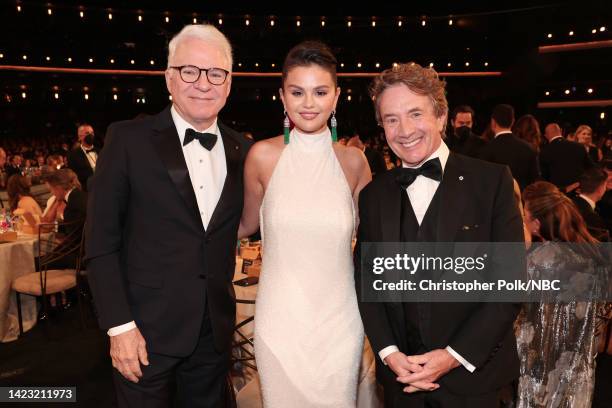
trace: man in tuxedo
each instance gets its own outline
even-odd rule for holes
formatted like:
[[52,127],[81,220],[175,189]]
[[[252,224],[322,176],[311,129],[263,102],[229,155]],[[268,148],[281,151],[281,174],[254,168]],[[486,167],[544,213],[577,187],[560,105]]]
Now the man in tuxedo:
[[606,223],[596,209],[597,204],[604,196],[607,190],[607,182],[608,176],[606,171],[598,167],[592,167],[584,172],[579,179],[579,187],[580,193],[572,198],[582,216],[590,233],[600,241],[605,242],[610,241],[610,232]]
[[73,170],[77,175],[80,183],[84,191],[88,191],[88,181],[94,173],[98,156],[98,152],[94,145],[94,131],[92,126],[86,123],[80,125],[77,129],[77,133],[79,145],[68,153],[67,158],[68,163],[67,167]]
[[[442,140],[448,110],[443,81],[439,80],[436,72],[412,63],[399,65],[380,74],[371,87],[378,122],[384,129],[388,144],[402,162],[402,167],[386,173],[373,180],[360,194],[359,203],[360,222],[355,263],[357,290],[361,292],[360,282],[368,271],[361,272],[361,242],[523,242],[522,220],[513,195],[513,181],[507,167],[474,159],[451,152]],[[377,357],[377,379],[384,386],[385,407],[497,407],[499,390],[518,376],[519,365],[512,325],[521,305],[512,303],[417,303],[365,302],[360,292],[360,309],[366,333]]]
[[165,73],[166,85],[172,97],[172,106],[154,116],[111,124],[92,183],[88,213],[86,250],[90,283],[101,327],[108,330],[118,400],[121,407],[170,407],[176,384],[176,397],[181,407],[222,407],[230,359],[231,342],[235,318],[235,305],[232,281],[235,265],[235,248],[243,201],[243,163],[251,142],[216,119],[230,92],[232,63],[231,47],[226,37],[212,25],[188,25],[169,42],[168,66]]
[[491,129],[494,134],[494,139],[489,142],[481,151],[480,158],[492,162],[509,166],[513,177],[516,179],[520,187],[521,191],[528,185],[539,179],[540,175],[536,152],[524,141],[512,134],[511,128],[514,122],[514,110],[512,106],[505,104],[501,104],[494,107],[491,117]]
[[449,136],[446,140],[447,145],[451,151],[471,157],[478,157],[486,142],[472,131],[475,112],[469,105],[460,105],[453,110],[450,121],[451,123],[451,131]]
[[546,180],[554,184],[563,191],[569,186],[577,182],[582,174],[593,165],[584,147],[578,143],[569,141],[564,138],[560,127],[557,123],[551,123],[546,126],[544,135],[548,143],[543,146],[540,153],[540,165],[542,173],[542,177]]

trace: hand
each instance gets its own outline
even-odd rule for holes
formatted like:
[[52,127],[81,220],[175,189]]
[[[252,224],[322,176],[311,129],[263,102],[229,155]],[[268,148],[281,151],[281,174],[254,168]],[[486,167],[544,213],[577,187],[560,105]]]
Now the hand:
[[416,382],[420,382],[433,383],[453,369],[461,365],[446,349],[437,349],[430,352],[414,356],[406,356],[406,360],[411,364],[416,364],[421,365],[421,371],[406,375],[400,375],[397,380],[402,383],[410,385],[403,390],[408,393],[419,391],[414,386]]
[[[407,356],[404,353],[397,351],[386,357],[384,361],[395,374],[399,377],[405,377],[415,373],[420,373],[424,369],[417,363],[413,363],[409,361]],[[414,381],[408,388],[412,388],[412,392],[421,391],[432,391],[440,387],[439,385],[432,382],[424,381]]]
[[135,328],[124,333],[110,337],[110,354],[112,361],[112,365],[128,380],[132,382],[137,383],[142,376],[140,365],[149,366],[146,343],[138,328]]

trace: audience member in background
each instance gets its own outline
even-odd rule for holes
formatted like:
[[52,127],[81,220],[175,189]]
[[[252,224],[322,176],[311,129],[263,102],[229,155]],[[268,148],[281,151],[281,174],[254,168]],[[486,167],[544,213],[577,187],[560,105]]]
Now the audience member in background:
[[0,189],[5,189],[6,187],[7,176],[6,173],[6,165],[7,157],[6,152],[1,146],[0,148]]
[[560,126],[556,123],[549,123],[545,129],[544,136],[548,142],[542,148],[540,154],[540,165],[542,173],[542,177],[547,181],[554,184],[564,192],[568,186],[578,182],[579,178],[588,168],[592,167],[592,163],[583,147],[579,144],[563,138]]
[[494,107],[491,117],[490,125],[495,138],[482,148],[480,157],[485,160],[496,163],[508,165],[510,167],[512,175],[518,182],[521,190],[538,179],[540,175],[537,160],[536,152],[525,142],[512,133],[511,129],[514,122],[514,110],[511,105],[501,104]]
[[482,148],[486,144],[485,140],[481,138],[472,131],[475,113],[473,109],[467,105],[460,105],[455,108],[451,115],[451,130],[450,134],[445,141],[451,151],[471,157],[478,157]]
[[[545,408],[560,407],[587,408],[591,406],[595,377],[595,357],[597,350],[596,326],[601,305],[595,301],[562,301],[552,295],[542,294],[542,301],[526,303],[516,322],[518,352],[521,362],[517,404],[517,408]],[[597,240],[589,234],[585,223],[570,199],[551,183],[540,181],[527,187],[523,193],[525,205],[525,221],[534,239],[542,242],[531,247],[528,257],[528,270],[531,279],[561,279],[561,294],[565,296],[576,288],[587,288],[588,294],[596,297],[600,287],[596,284],[595,273],[605,263],[596,245]]]
[[597,204],[596,208],[598,213],[602,216],[606,224],[607,229],[612,232],[612,162],[606,162],[605,170],[607,174],[606,192],[601,200]]
[[364,152],[369,165],[370,170],[373,177],[387,170],[385,160],[382,154],[369,147],[368,145],[364,143],[365,138],[356,132],[355,132],[354,136],[348,140],[347,147],[355,147]]
[[542,139],[541,134],[540,126],[537,120],[533,115],[528,114],[520,117],[515,123],[512,128],[513,134],[530,145],[534,151],[539,152]]
[[[65,236],[58,249],[71,248],[80,243],[82,231],[85,223],[87,203],[87,194],[81,190],[81,186],[77,176],[71,169],[61,169],[47,175],[45,179],[47,186],[55,198],[45,216],[48,219],[52,221],[56,219],[61,220],[66,224],[60,227],[60,232]],[[75,268],[78,252],[75,251],[54,262],[52,269]]]
[[575,132],[578,143],[582,144],[586,150],[589,156],[594,163],[598,163],[603,159],[603,155],[601,150],[593,142],[593,132],[590,126],[586,125],[580,125]]
[[9,200],[9,208],[11,212],[22,217],[22,231],[31,234],[36,232],[37,225],[40,221],[42,210],[36,201],[32,196],[30,190],[31,185],[28,178],[19,174],[10,176],[7,183],[7,193]]
[[607,161],[612,160],[612,134],[609,134],[605,136],[605,137],[601,147],[603,156],[603,161]]
[[580,193],[572,198],[584,220],[591,235],[600,241],[610,241],[610,233],[604,220],[596,210],[597,203],[603,198],[607,188],[607,180],[608,176],[605,170],[598,167],[592,167],[585,172],[580,178]]
[[14,154],[10,159],[8,166],[6,166],[6,173],[8,178],[9,178],[13,175],[19,174],[23,173],[21,168],[23,163],[23,157],[18,154]]
[[98,156],[98,152],[94,145],[94,141],[95,135],[92,126],[88,124],[83,124],[78,127],[77,132],[79,145],[70,151],[67,156],[68,163],[67,167],[73,170],[77,175],[80,183],[84,191],[87,191],[87,181],[94,173]]

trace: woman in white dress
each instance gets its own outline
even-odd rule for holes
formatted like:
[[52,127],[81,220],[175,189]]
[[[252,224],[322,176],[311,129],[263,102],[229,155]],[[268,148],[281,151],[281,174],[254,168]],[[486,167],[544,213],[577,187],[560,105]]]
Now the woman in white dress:
[[[255,352],[265,408],[333,407],[356,407],[357,384],[364,337],[354,286],[351,240],[356,226],[358,192],[372,179],[366,158],[360,150],[334,143],[336,134],[334,114],[340,93],[336,76],[336,59],[325,45],[317,42],[305,42],[291,49],[285,60],[280,94],[286,114],[284,135],[258,142],[250,149],[245,166],[245,204],[241,225],[241,236],[252,234],[260,225],[263,242],[263,261],[256,303],[255,324]],[[289,118],[295,127],[289,132]],[[332,130],[326,125],[331,116]]]

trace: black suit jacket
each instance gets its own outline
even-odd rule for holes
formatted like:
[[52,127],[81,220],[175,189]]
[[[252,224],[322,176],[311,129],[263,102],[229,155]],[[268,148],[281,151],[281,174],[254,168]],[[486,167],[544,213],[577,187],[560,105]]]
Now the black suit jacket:
[[[79,146],[69,152],[67,156],[67,167],[75,172],[84,191],[88,191],[88,181],[94,172],[84,152],[80,146]],[[99,153],[95,147],[94,150],[98,155]]]
[[509,166],[513,177],[516,179],[522,191],[528,185],[538,180],[540,176],[536,153],[528,144],[511,133],[505,133],[499,135],[489,142],[481,149],[480,158],[484,160]]
[[[440,379],[440,385],[459,395],[477,395],[495,390],[518,376],[519,365],[513,328],[513,323],[521,304],[507,303],[428,303],[431,319],[422,326],[430,329],[420,335],[428,351],[449,346],[478,369],[471,374],[462,366],[456,368]],[[522,220],[513,195],[513,182],[507,167],[481,161],[450,152],[440,187],[440,206],[437,224],[437,242],[523,242]],[[359,200],[360,221],[355,263],[357,291],[360,292],[361,275],[360,246],[361,242],[396,242],[400,240],[401,194],[406,194],[397,186],[393,172],[387,172],[374,180],[362,190]],[[416,350],[409,350],[405,322],[404,310],[401,303],[388,303],[362,302],[360,296],[359,305],[366,333],[376,354],[389,345],[397,345],[405,354],[414,354]],[[377,378],[384,385],[386,394],[390,389],[401,392],[394,373],[377,358]],[[478,228],[464,229],[463,225],[478,225]]]
[[577,182],[584,171],[593,165],[586,151],[583,146],[575,142],[568,141],[561,136],[544,145],[541,150],[539,159],[542,175],[545,180],[550,182],[562,189],[571,184]]
[[454,133],[452,128],[449,135],[445,140],[450,150],[456,153],[475,158],[479,158],[481,151],[487,143],[486,141],[476,134],[471,131],[468,137],[464,139],[459,139]]
[[590,234],[600,241],[605,242],[610,241],[610,233],[607,225],[605,221],[591,206],[586,200],[578,195],[572,197],[573,201],[581,214],[586,224]]
[[53,252],[61,253],[66,252],[66,254],[50,263],[48,269],[71,269],[76,268],[77,259],[80,254],[79,248],[77,248],[81,242],[82,234],[86,219],[87,203],[87,193],[77,189],[73,189],[68,198],[63,216],[63,222],[66,224],[61,224],[59,229],[61,241]]
[[86,250],[89,277],[102,328],[109,328],[134,320],[146,339],[149,351],[176,356],[187,356],[195,349],[205,313],[211,321],[215,346],[219,351],[230,348],[235,318],[235,305],[232,281],[234,271],[237,231],[243,206],[243,163],[251,142],[218,121],[225,151],[227,175],[219,201],[209,222],[208,229],[204,229],[177,131],[168,108],[159,114],[144,119],[119,122],[110,125],[105,143],[92,182],[88,212]]

